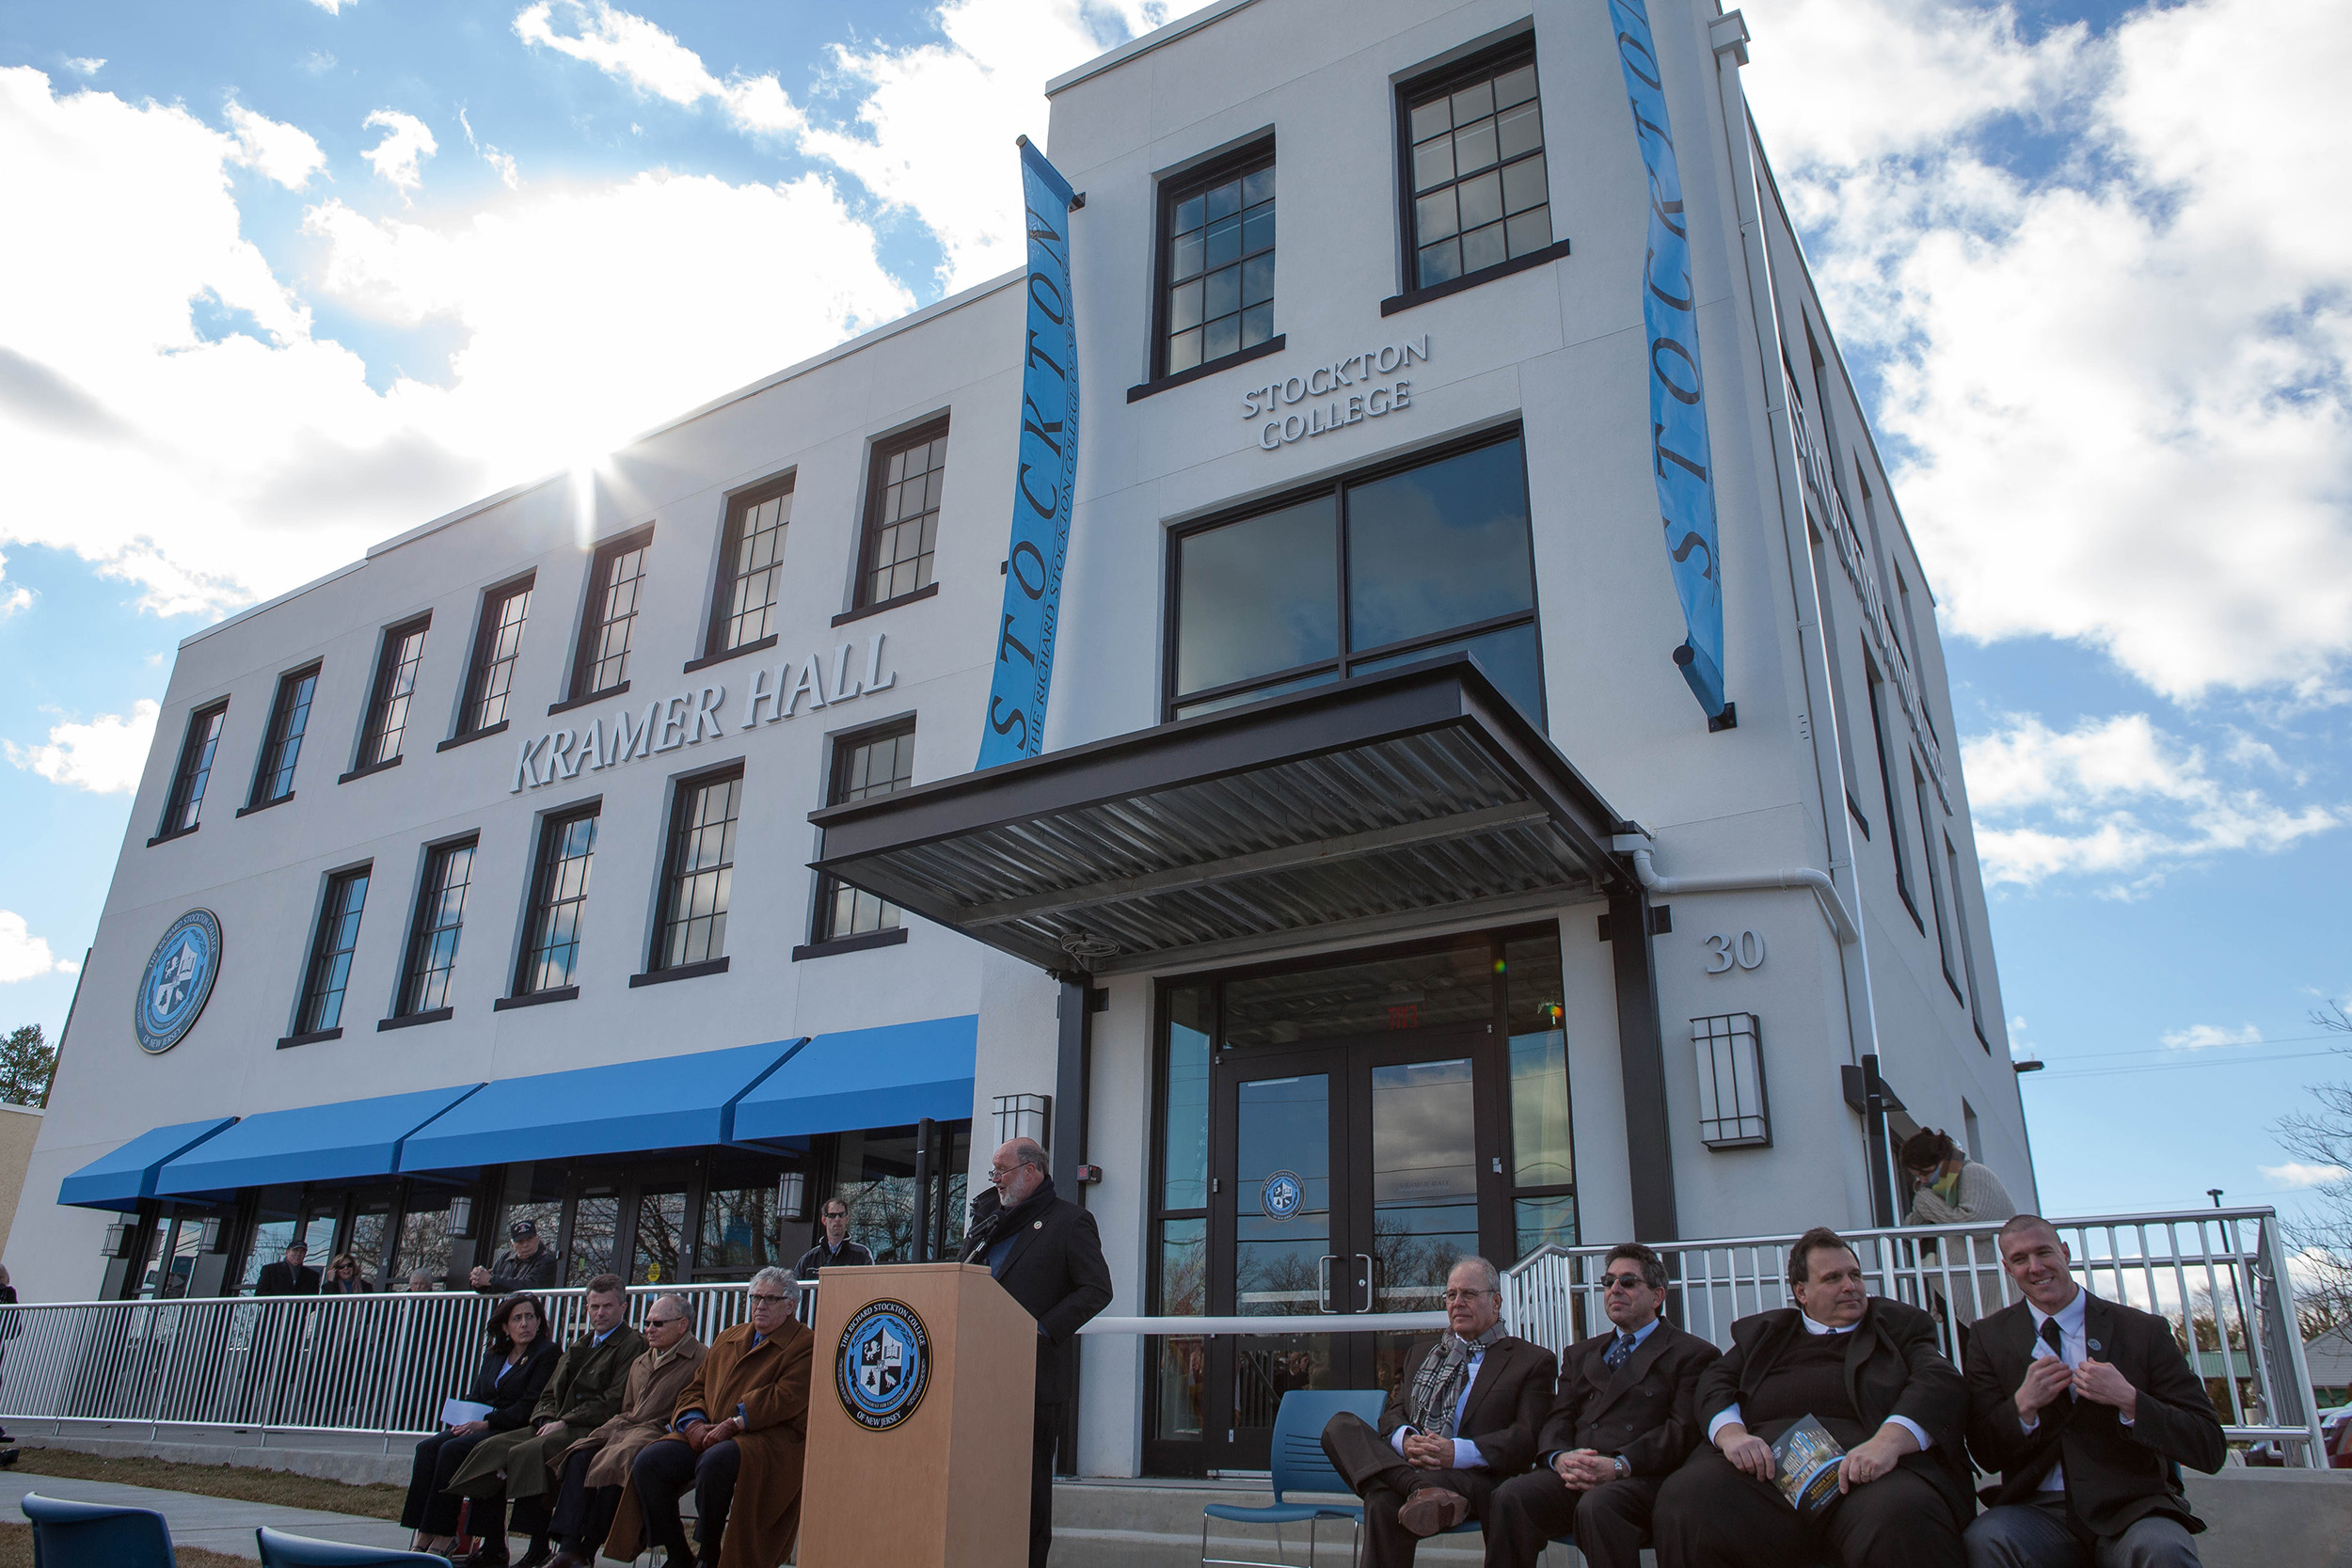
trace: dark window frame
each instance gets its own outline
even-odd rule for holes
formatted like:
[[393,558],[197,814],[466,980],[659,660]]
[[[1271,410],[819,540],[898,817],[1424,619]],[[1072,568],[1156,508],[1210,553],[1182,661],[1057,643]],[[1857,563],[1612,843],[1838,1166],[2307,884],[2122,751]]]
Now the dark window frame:
[[[1392,92],[1401,293],[1384,306],[1401,308],[1518,271],[1565,253],[1557,224],[1549,222],[1551,200],[1549,174],[1551,149],[1548,134],[1534,151],[1497,162],[1496,171],[1532,156],[1546,162],[1546,214],[1550,239],[1544,246],[1515,256],[1507,254],[1504,260],[1443,279],[1426,280],[1422,277],[1411,118],[1413,108],[1486,78],[1500,75],[1523,64],[1535,71],[1534,103],[1540,119],[1545,96],[1534,29],[1526,28],[1487,47],[1400,81]],[[1458,172],[1449,186],[1460,183]],[[1501,221],[1508,228],[1508,214]]]
[[[341,1028],[342,1009],[348,999],[352,967],[373,873],[372,861],[328,873],[323,889],[290,1037],[317,1037]],[[349,890],[356,884],[358,888],[357,908],[347,907]],[[324,1010],[331,991],[333,1015],[327,1017]],[[340,959],[342,973],[330,978],[329,972]]]
[[[345,779],[399,762],[416,697],[416,687],[433,615],[430,611],[385,627],[380,635],[378,654],[352,769]],[[420,639],[413,662],[401,656],[410,636]],[[405,671],[408,673],[405,690],[395,690]],[[399,704],[398,723],[392,721],[393,704]]]
[[1890,745],[1881,691],[1887,683],[1866,641],[1863,648],[1865,680],[1872,724],[1875,753],[1881,775],[1897,890],[1908,913],[1923,937],[1927,931],[1911,887],[1907,848],[1904,841],[1903,821],[1898,798],[1899,785],[1890,752]]
[[[199,706],[190,711],[157,833],[149,842],[150,846],[193,832],[201,825],[201,809],[221,740],[226,738],[226,717],[230,701],[225,697]],[[216,732],[210,727],[217,721]]]
[[1939,961],[1943,975],[1956,1001],[1965,1009],[1967,1003],[1959,975],[1955,971],[1954,944],[1947,920],[1944,870],[1936,852],[1937,837],[1929,809],[1929,792],[1915,753],[1911,760],[1914,793],[1919,815],[1923,852],[1929,875],[1929,893],[1934,914]]
[[[646,574],[645,563],[641,560],[636,575],[629,580],[633,585],[628,610],[618,616],[611,614],[612,585],[607,581],[614,562],[622,557],[649,549],[656,527],[651,522],[597,545],[594,552],[585,580],[584,599],[567,687],[567,703],[578,704],[625,691],[629,688],[627,668],[633,647],[634,622],[638,619]],[[605,655],[601,648],[607,629],[616,623],[627,623],[621,649],[614,655]],[[609,683],[592,684],[593,674],[609,657],[619,661],[619,675]]]
[[[701,657],[686,666],[689,673],[701,665],[764,645],[774,645],[772,633],[729,644],[730,624],[738,618],[732,605],[736,585],[745,578],[737,565],[742,544],[741,531],[753,512],[767,501],[794,497],[797,490],[797,467],[729,494],[722,525]],[[776,571],[779,593],[764,607],[771,619],[781,599],[782,545],[772,562],[759,571]],[[778,527],[787,539],[792,521],[789,504]]]
[[[1470,637],[1525,625],[1535,628],[1538,713],[1527,716],[1540,726],[1549,721],[1542,656],[1541,592],[1534,561],[1532,491],[1525,474],[1525,429],[1516,423],[1441,446],[1386,460],[1168,530],[1162,657],[1162,722],[1176,721],[1180,707],[1192,708],[1236,695],[1324,674],[1334,681],[1347,678],[1353,666],[1395,659],[1419,648],[1434,648]],[[1350,531],[1345,495],[1348,489],[1516,439],[1520,443],[1522,495],[1529,510],[1529,608],[1361,650],[1350,650],[1351,609],[1349,601]],[[1183,613],[1181,548],[1184,539],[1277,512],[1326,494],[1333,497],[1338,534],[1334,590],[1337,595],[1337,651],[1334,657],[1190,692],[1179,692],[1178,637]]]
[[[674,927],[705,917],[690,916],[681,922],[678,911],[683,853],[690,832],[689,808],[703,791],[730,783],[738,786],[732,811],[727,819],[729,846],[724,859],[713,866],[700,866],[688,875],[698,876],[714,869],[726,871],[731,894],[731,874],[736,864],[734,839],[741,816],[741,789],[745,769],[740,758],[725,765],[677,779],[672,785],[653,931],[645,972],[646,976],[685,970],[702,970],[725,960],[723,933],[716,942],[719,951],[671,962],[668,956]],[[714,912],[722,922],[726,918],[730,897]]]
[[[837,734],[829,739],[824,800],[827,805],[842,804],[849,799],[848,770],[856,752],[883,740],[910,737],[916,734],[916,715],[908,712]],[[840,885],[832,878],[821,875],[817,879],[807,947],[832,950],[835,944],[852,942],[879,945],[889,940],[883,933],[903,929],[903,919],[865,931],[838,931],[834,922],[835,895]],[[910,755],[908,779],[884,794],[912,786],[912,767]],[[898,907],[882,899],[883,911],[898,912]]]
[[[1234,352],[1172,371],[1168,364],[1170,289],[1173,285],[1171,246],[1175,211],[1184,201],[1216,185],[1279,166],[1277,137],[1270,132],[1242,147],[1217,155],[1159,180],[1155,213],[1151,376],[1154,382],[1180,375],[1189,378],[1208,375],[1268,352],[1265,344],[1280,341],[1283,335],[1269,328],[1269,337],[1258,343],[1239,345]],[[1264,254],[1273,255],[1279,274],[1280,199],[1279,188],[1272,199],[1276,209],[1277,239]],[[1265,303],[1272,307],[1279,299],[1279,289]],[[1248,260],[1244,253],[1235,264]]]
[[[511,1005],[522,1005],[534,998],[552,1000],[578,992],[579,928],[575,925],[570,944],[574,950],[561,984],[549,987],[526,986],[537,968],[548,925],[556,912],[549,895],[561,856],[558,847],[572,826],[584,819],[598,822],[582,858],[589,862],[592,875],[596,835],[600,834],[601,797],[545,814],[539,820],[524,927],[508,997],[501,1000]],[[587,894],[583,891],[576,899],[563,900],[584,907]]]
[[[880,515],[888,486],[887,468],[890,458],[950,436],[951,413],[943,413],[871,441],[859,537],[851,611],[864,611],[912,601],[931,592],[936,584],[936,532],[933,538],[931,578],[909,590],[885,597],[875,597],[871,591],[883,528],[904,526],[903,518],[885,524]],[[935,518],[944,512],[944,504],[930,509]],[[936,471],[944,475],[946,466],[944,455]]]
[[[478,832],[426,845],[407,936],[404,945],[403,961],[391,1018],[397,1020],[447,1010],[457,950],[461,947],[466,898],[470,893],[473,860],[479,849]],[[448,891],[442,870],[460,850],[467,852],[466,892],[460,895],[457,919],[450,926],[428,923]],[[421,967],[429,945],[444,928],[456,931],[447,967],[437,970]],[[438,998],[429,1006],[422,1006],[430,974],[442,974]]]
[[[457,729],[451,739],[461,740],[500,731],[506,724],[515,695],[513,680],[528,623],[528,600],[535,587],[535,569],[484,590],[477,613],[473,641],[469,654]],[[495,651],[504,625],[504,607],[519,596],[526,601],[516,630],[515,652],[502,657]],[[501,706],[497,719],[486,719],[483,711],[495,666],[504,665],[508,684],[498,695]]]
[[[278,679],[245,810],[246,814],[293,799],[294,780],[311,709],[315,706],[318,682],[323,672],[323,660],[313,660],[308,664],[281,673]],[[283,789],[273,787],[282,774]],[[305,681],[310,684],[308,693],[300,693]]]
[[1963,870],[1956,847],[1947,830],[1942,836],[1951,884],[1952,911],[1956,925],[1967,992],[1965,1003],[1976,1036],[1986,1052],[1990,1053],[1991,1044],[1983,1016],[1982,994],[1977,967],[1968,909],[1963,894]]

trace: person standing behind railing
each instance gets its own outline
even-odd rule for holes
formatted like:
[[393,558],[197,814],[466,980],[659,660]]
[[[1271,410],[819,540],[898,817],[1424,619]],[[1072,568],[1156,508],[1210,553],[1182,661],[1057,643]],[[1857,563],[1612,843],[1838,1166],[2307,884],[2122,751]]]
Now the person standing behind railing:
[[477,1443],[492,1433],[523,1427],[555,1368],[559,1352],[546,1333],[547,1316],[537,1298],[526,1293],[509,1297],[493,1311],[487,1328],[488,1344],[463,1398],[487,1409],[486,1416],[446,1426],[418,1444],[409,1490],[399,1523],[416,1532],[412,1549],[422,1552],[445,1552],[457,1528],[460,1500],[446,1490],[457,1468]]
[[354,1255],[346,1253],[336,1256],[331,1259],[320,1290],[322,1295],[341,1295],[373,1293],[374,1287],[362,1276],[360,1265]]
[[514,1221],[509,1229],[510,1243],[490,1267],[475,1266],[469,1273],[469,1285],[478,1292],[491,1294],[555,1288],[558,1273],[558,1259],[540,1238],[534,1220],[524,1218]]
[[[5,1357],[6,1342],[17,1338],[22,1333],[21,1315],[14,1309],[19,1298],[5,1265],[0,1265],[0,1359]],[[11,1444],[14,1440],[4,1430],[0,1430],[0,1445]]]
[[2004,1223],[2018,1212],[1999,1179],[1987,1165],[1969,1160],[1948,1134],[1939,1130],[1923,1130],[1905,1140],[1898,1155],[1914,1189],[1907,1223],[1923,1226]]

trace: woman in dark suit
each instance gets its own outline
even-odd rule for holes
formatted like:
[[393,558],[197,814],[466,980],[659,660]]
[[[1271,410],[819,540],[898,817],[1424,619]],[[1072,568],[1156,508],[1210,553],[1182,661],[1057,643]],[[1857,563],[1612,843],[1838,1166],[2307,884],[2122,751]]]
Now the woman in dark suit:
[[488,1344],[463,1398],[490,1408],[487,1416],[445,1428],[418,1444],[408,1494],[400,1522],[416,1532],[413,1550],[442,1553],[453,1544],[462,1500],[446,1493],[450,1480],[475,1445],[489,1434],[524,1426],[560,1359],[559,1349],[546,1331],[546,1315],[536,1296],[520,1292],[501,1302],[491,1315],[487,1330]]

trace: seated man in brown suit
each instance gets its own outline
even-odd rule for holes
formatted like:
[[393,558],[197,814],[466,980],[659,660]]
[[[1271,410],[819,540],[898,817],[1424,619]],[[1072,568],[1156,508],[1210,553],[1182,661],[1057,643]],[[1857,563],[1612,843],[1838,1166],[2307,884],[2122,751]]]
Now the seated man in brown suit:
[[[561,1544],[548,1568],[590,1568],[605,1541],[636,1457],[669,1432],[680,1397],[706,1354],[706,1347],[693,1337],[691,1311],[682,1295],[658,1295],[647,1309],[643,1328],[647,1349],[629,1365],[619,1412],[561,1452],[553,1500],[544,1515],[527,1518],[521,1503],[516,1507],[516,1521]],[[532,1502],[547,1506],[544,1493]]]
[[[1733,1348],[1700,1375],[1697,1412],[1710,1440],[1664,1483],[1652,1528],[1662,1568],[1962,1568],[1961,1532],[1975,1511],[1964,1445],[1966,1385],[1938,1348],[1934,1320],[1915,1307],[1867,1295],[1859,1257],[1836,1232],[1817,1227],[1791,1246],[1787,1276],[1797,1306],[1741,1318],[1732,1325]],[[1772,1443],[1809,1414],[1843,1447],[1836,1491],[1812,1512],[1801,1515],[1775,1484]]]
[[1342,1413],[1326,1425],[1321,1443],[1336,1469],[1365,1504],[1366,1561],[1374,1568],[1410,1568],[1418,1539],[1439,1533],[1474,1515],[1483,1521],[1498,1485],[1528,1468],[1550,1397],[1556,1364],[1550,1352],[1502,1332],[1500,1275],[1488,1260],[1473,1257],[1459,1261],[1449,1274],[1445,1296],[1450,1329],[1413,1362],[1415,1370],[1391,1392],[1377,1430],[1352,1413]]
[[1694,1415],[1700,1373],[1720,1357],[1714,1346],[1664,1320],[1667,1271],[1658,1253],[1637,1243],[1613,1248],[1603,1262],[1602,1307],[1613,1328],[1568,1347],[1562,1357],[1557,1397],[1538,1442],[1541,1466],[1501,1486],[1485,1519],[1486,1568],[1533,1568],[1549,1540],[1571,1531],[1578,1549],[1594,1568],[1637,1568],[1659,1491],[1702,1438]]

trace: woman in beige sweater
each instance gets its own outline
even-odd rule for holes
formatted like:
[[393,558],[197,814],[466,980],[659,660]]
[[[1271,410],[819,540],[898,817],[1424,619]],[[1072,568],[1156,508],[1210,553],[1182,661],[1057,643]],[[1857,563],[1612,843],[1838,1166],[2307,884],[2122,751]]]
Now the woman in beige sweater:
[[1899,1152],[1900,1163],[1915,1188],[1907,1223],[1926,1226],[1998,1225],[2014,1216],[2017,1208],[1995,1174],[1987,1166],[1968,1160],[1951,1138],[1941,1130],[1922,1130],[1904,1141]]

